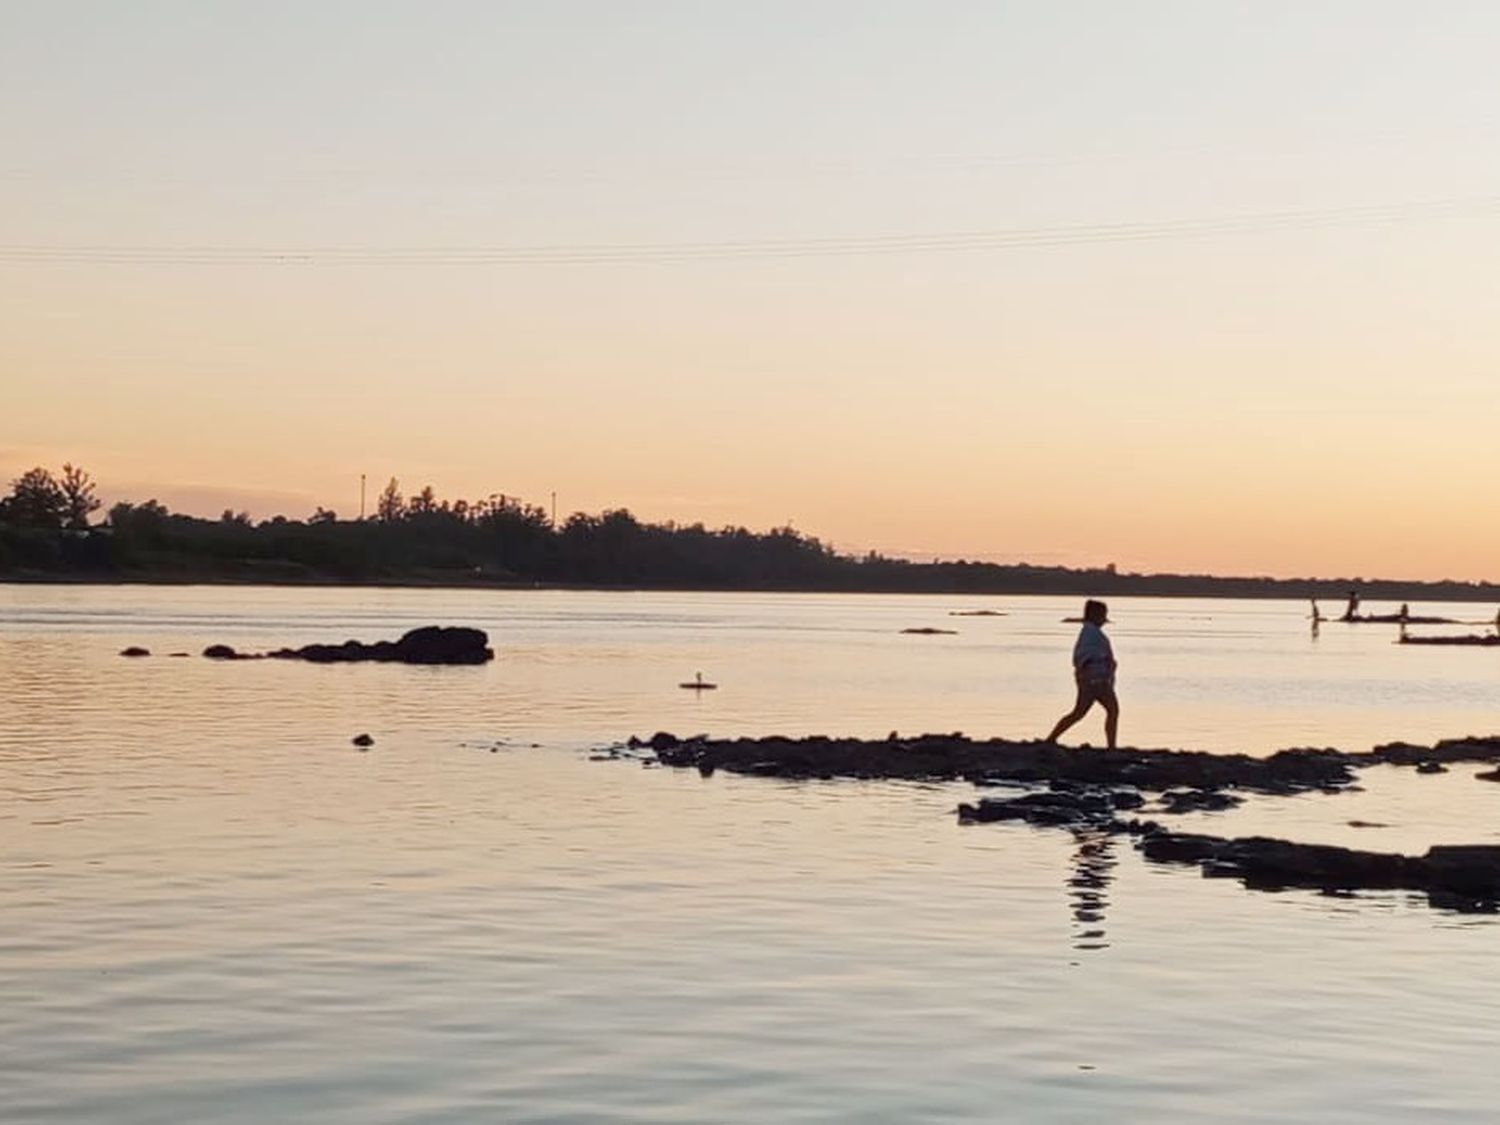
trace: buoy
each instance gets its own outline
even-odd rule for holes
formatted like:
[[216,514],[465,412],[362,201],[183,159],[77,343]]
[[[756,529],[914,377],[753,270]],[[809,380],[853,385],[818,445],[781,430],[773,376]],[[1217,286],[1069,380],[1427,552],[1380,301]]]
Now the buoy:
[[694,681],[680,683],[679,687],[683,689],[699,691],[708,690],[715,690],[718,685],[703,680],[701,672],[696,672]]

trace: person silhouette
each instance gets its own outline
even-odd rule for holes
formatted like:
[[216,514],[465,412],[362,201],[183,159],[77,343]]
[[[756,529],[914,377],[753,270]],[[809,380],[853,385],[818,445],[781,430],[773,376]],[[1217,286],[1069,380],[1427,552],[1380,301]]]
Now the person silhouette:
[[1082,625],[1072,653],[1077,694],[1074,708],[1060,719],[1046,738],[1047,742],[1055,743],[1062,734],[1086,715],[1096,701],[1104,707],[1107,747],[1116,748],[1119,708],[1114,685],[1117,666],[1109,639],[1102,630],[1108,620],[1106,603],[1091,599],[1085,602]]
[[1347,607],[1342,619],[1345,621],[1351,621],[1355,620],[1358,614],[1360,599],[1357,590],[1351,590],[1349,596]]

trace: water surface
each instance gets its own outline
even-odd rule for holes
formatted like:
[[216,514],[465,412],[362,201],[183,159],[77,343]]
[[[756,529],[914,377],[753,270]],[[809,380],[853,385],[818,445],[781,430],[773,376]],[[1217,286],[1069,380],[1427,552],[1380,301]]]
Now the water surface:
[[[963,785],[788,783],[589,761],[589,750],[635,733],[1037,734],[1068,706],[1072,600],[556,592],[0,587],[0,918],[0,1101],[6,1121],[691,1121],[1132,1120],[1323,1121],[1491,1120],[1500,1029],[1493,920],[1434,911],[1409,895],[1255,894],[1186,869],[1145,865],[1126,843],[1007,825],[957,827],[950,810],[973,792]],[[1264,753],[1290,745],[1366,746],[1500,730],[1500,651],[1396,648],[1391,628],[1327,624],[1313,640],[1302,603],[1122,599],[1112,604],[1127,743]],[[1398,850],[1500,838],[1500,791],[1463,768],[1433,779],[1391,769],[1368,771],[1365,793],[1270,800],[1184,822]],[[487,667],[444,669],[170,659],[220,640],[250,651],[315,640],[378,639],[430,621],[488,628],[500,658]],[[700,669],[720,690],[696,696],[674,686]],[[902,636],[915,625],[956,628],[957,636]],[[1090,716],[1072,735],[1100,742],[1100,719]],[[949,618],[974,607],[1006,610],[1004,618]],[[146,661],[115,656],[128,643],[152,648]],[[362,730],[377,738],[367,754],[348,744]]]

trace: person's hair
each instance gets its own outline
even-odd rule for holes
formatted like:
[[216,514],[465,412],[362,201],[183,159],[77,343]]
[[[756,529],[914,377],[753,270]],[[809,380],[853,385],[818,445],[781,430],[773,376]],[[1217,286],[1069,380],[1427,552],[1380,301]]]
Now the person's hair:
[[1083,616],[1086,621],[1096,622],[1107,619],[1107,607],[1105,602],[1089,598],[1085,603]]

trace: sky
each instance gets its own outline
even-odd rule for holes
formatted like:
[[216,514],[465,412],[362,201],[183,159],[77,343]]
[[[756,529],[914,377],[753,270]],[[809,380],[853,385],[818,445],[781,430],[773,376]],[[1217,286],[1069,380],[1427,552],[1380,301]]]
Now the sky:
[[388,478],[454,498],[502,493],[568,511],[627,507],[643,519],[795,528],[854,552],[1233,574],[1500,579],[1500,523],[1490,518],[1500,386],[1500,7],[1485,3],[1283,2],[582,2],[0,2],[0,478],[69,461],[89,469],[107,500],[158,498],[179,511],[357,515],[361,473],[372,498]]

